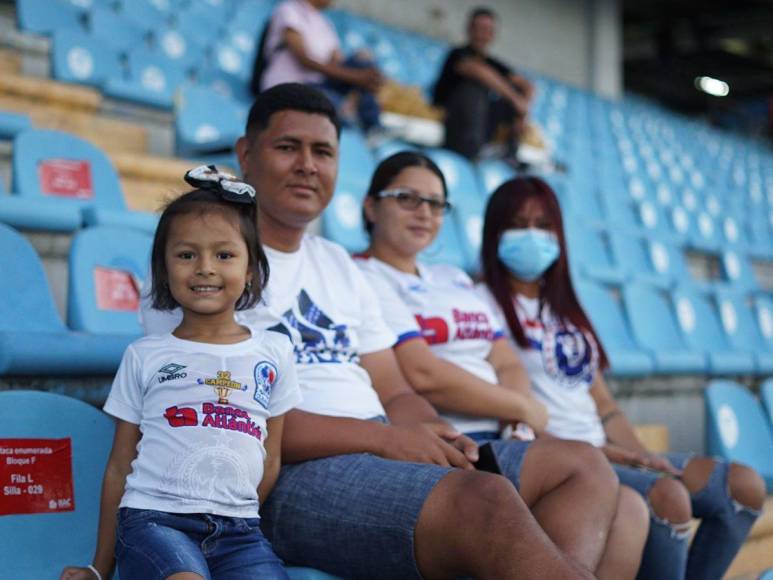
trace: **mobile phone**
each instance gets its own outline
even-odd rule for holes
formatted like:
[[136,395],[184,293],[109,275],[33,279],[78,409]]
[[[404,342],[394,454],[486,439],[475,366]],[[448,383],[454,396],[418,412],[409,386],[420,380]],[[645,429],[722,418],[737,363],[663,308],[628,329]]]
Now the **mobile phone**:
[[490,442],[488,442],[478,447],[479,457],[478,461],[474,464],[476,469],[479,470],[501,475],[502,474],[502,470],[492,446]]

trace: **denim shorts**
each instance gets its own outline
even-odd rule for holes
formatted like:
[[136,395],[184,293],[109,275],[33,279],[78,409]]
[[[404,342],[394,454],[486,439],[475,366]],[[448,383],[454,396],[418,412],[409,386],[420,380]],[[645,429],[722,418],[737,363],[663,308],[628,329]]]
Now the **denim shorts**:
[[329,457],[283,466],[274,489],[261,510],[263,531],[270,540],[278,555],[290,565],[307,566],[346,578],[422,578],[414,557],[414,533],[421,509],[435,485],[453,469],[434,465],[387,460],[370,454],[361,453]]
[[[664,477],[672,477],[661,472],[648,470],[649,469],[617,464],[611,464],[615,471],[621,484],[628,486],[636,490],[642,497],[647,498],[650,490],[659,478]],[[689,461],[695,455],[691,453],[680,453],[675,452],[663,454],[677,469],[683,469]]]
[[118,515],[118,524],[115,550],[119,575],[122,580],[146,580],[163,579],[178,572],[193,572],[208,580],[289,579],[282,564],[261,532],[259,519],[225,517],[207,514],[174,514],[152,510],[121,508]]

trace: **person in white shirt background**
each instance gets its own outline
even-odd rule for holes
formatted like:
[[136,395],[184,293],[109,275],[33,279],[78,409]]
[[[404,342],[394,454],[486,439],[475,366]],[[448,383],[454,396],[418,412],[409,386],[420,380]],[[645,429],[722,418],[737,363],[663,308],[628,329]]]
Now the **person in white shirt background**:
[[[609,366],[606,354],[576,295],[569,275],[567,249],[559,201],[549,184],[537,177],[519,177],[502,184],[491,196],[486,210],[481,255],[484,282],[480,286],[481,296],[494,309],[525,364],[536,395],[548,408],[550,418],[546,430],[556,437],[585,441],[601,449],[615,468],[621,483],[631,487],[647,499],[652,516],[639,578],[665,579],[722,578],[753,524],[765,499],[765,485],[759,475],[748,467],[686,453],[658,455],[647,451],[611,394],[602,373]],[[695,516],[702,520],[692,544],[688,545],[690,517]]]
[[[485,578],[591,578],[591,573],[556,547],[540,528],[510,482],[499,476],[471,469],[478,456],[476,445],[438,417],[434,409],[411,389],[401,373],[391,348],[396,338],[383,321],[376,296],[343,247],[305,232],[308,224],[318,217],[332,198],[337,173],[339,125],[334,106],[319,90],[301,84],[282,84],[261,93],[249,113],[245,135],[236,144],[244,180],[255,187],[260,208],[258,223],[272,275],[260,305],[236,313],[237,321],[254,328],[275,330],[290,337],[294,347],[297,375],[304,401],[286,416],[282,448],[283,467],[268,502],[260,508],[263,529],[277,554],[288,564],[308,566],[344,577],[403,578],[470,576]],[[173,329],[180,313],[166,314],[143,302],[142,321],[147,334]]]
[[97,547],[93,563],[85,568],[65,568],[61,579],[109,578],[116,563],[121,578],[192,580],[198,578],[289,578],[259,526],[259,503],[265,501],[279,473],[284,414],[300,401],[291,345],[284,335],[251,329],[236,322],[234,311],[250,308],[259,302],[268,276],[268,265],[256,227],[256,203],[252,187],[203,166],[185,177],[198,188],[172,201],[164,210],[155,234],[151,262],[154,283],[150,296],[156,309],[181,309],[182,319],[172,332],[138,339],[127,348],[105,405],[105,411],[116,418],[116,432],[103,483]]
[[[500,425],[508,425],[520,430],[524,423],[542,433],[548,418],[544,406],[531,395],[526,371],[503,333],[488,305],[478,296],[468,275],[453,266],[424,264],[417,255],[433,242],[450,207],[444,177],[438,166],[420,152],[399,152],[382,161],[374,172],[364,203],[364,219],[370,238],[369,250],[357,261],[379,295],[385,319],[399,337],[394,349],[401,368],[414,388],[435,405],[447,421],[477,441],[490,443],[504,475],[514,484],[549,537],[562,549],[603,578],[634,578],[646,537],[647,514],[644,502],[629,489],[618,497],[617,486],[608,485],[611,473],[602,454],[587,444],[540,437],[535,442],[500,436]],[[605,549],[605,539],[617,503],[616,517]]]

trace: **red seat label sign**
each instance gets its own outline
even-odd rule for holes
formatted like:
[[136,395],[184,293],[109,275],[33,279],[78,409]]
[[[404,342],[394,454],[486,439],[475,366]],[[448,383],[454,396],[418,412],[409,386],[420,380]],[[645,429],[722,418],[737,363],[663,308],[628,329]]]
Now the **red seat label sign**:
[[140,297],[138,288],[131,274],[125,271],[97,266],[94,271],[97,306],[101,310],[135,312],[139,310]]
[[61,439],[0,439],[0,515],[63,512],[75,510],[73,491],[71,438]]
[[43,194],[48,195],[81,199],[92,199],[94,195],[90,166],[89,162],[85,161],[62,159],[50,159],[39,163],[38,167],[40,188]]

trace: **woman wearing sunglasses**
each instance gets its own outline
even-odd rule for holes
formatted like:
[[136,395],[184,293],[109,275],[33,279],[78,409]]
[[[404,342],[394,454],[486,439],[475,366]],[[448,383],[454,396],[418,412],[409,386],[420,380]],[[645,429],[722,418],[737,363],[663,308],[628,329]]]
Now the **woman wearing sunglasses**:
[[[616,469],[621,483],[634,489],[647,498],[652,514],[650,529],[639,577],[668,580],[721,578],[748,534],[765,497],[764,483],[754,471],[744,466],[686,454],[659,455],[648,453],[613,398],[601,373],[608,365],[606,354],[574,291],[569,274],[566,245],[561,213],[555,193],[545,181],[535,177],[520,177],[502,184],[489,199],[483,232],[482,257],[484,283],[481,295],[498,313],[528,371],[536,396],[547,405],[550,416],[546,431],[557,437],[585,441],[601,449]],[[703,519],[692,545],[688,545],[691,515]]]
[[[530,431],[543,432],[548,418],[544,407],[531,396],[524,367],[495,322],[495,316],[484,301],[478,296],[467,274],[451,266],[422,264],[416,256],[433,242],[450,207],[444,178],[438,167],[426,156],[413,152],[400,152],[384,160],[375,171],[363,207],[366,228],[372,239],[368,251],[357,260],[380,299],[384,318],[399,337],[394,348],[402,370],[416,390],[427,398],[455,427],[488,447],[494,456],[490,463],[514,484],[548,536],[560,549],[601,578],[633,578],[638,568],[647,528],[647,513],[643,501],[629,490],[619,493],[615,484],[610,484],[610,470],[602,454],[586,444],[543,437],[528,442]],[[501,438],[502,427],[518,436]]]

